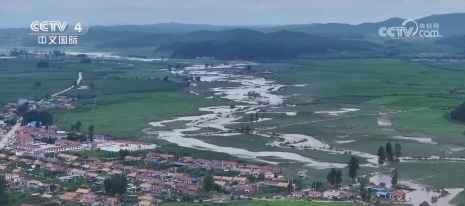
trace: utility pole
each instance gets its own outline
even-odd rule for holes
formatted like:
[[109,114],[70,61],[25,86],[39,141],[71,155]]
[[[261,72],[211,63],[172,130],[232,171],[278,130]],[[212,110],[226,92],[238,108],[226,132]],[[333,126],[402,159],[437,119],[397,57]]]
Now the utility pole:
[[96,96],[94,100],[93,108],[92,109],[91,114],[91,118],[93,118],[94,114],[95,108],[97,101],[100,91],[101,85],[104,79],[105,78],[101,78],[101,80],[100,80]]

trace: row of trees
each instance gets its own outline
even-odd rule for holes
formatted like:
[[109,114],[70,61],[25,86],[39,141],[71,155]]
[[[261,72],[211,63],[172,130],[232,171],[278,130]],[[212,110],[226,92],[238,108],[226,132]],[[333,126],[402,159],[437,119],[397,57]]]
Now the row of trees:
[[251,132],[252,130],[248,125],[246,126],[242,126],[239,128],[239,132],[242,133],[247,134]]
[[329,184],[333,186],[336,185],[340,185],[342,182],[342,172],[341,170],[337,170],[334,168],[332,168],[329,172],[327,176],[327,180]]
[[[177,70],[183,69],[180,64],[181,63],[177,63],[175,67],[176,71]],[[168,70],[171,72],[173,68],[172,65],[168,65]]]
[[250,114],[250,122],[254,122],[254,121],[256,122],[260,119],[263,119],[264,117],[264,113],[261,113],[261,117],[259,118],[259,112],[256,112],[254,116],[254,114]]
[[74,141],[86,142],[87,141],[87,137],[83,134],[79,134],[72,132],[73,133],[68,133],[66,137],[67,140]]
[[380,164],[384,164],[386,160],[390,162],[398,162],[400,157],[402,156],[402,148],[401,144],[397,143],[395,145],[394,150],[390,142],[389,141],[386,145],[386,147],[380,146],[378,150],[378,163]]
[[[89,142],[93,142],[94,138],[95,125],[90,125],[88,128],[88,138]],[[77,121],[75,124],[71,124],[70,127],[71,131],[75,131],[79,132],[81,131],[82,123],[81,121]],[[81,139],[81,137],[78,137],[79,142]],[[68,140],[73,140],[71,139],[70,139]],[[72,141],[77,141],[75,140],[74,140]]]
[[81,131],[82,123],[81,121],[77,121],[75,124],[71,124],[70,128],[71,130],[72,131],[77,131],[77,132]]
[[[349,170],[348,175],[354,181],[357,176],[357,172],[360,168],[359,163],[360,159],[355,156],[351,156],[347,166]],[[329,184],[333,186],[336,185],[340,185],[342,182],[342,172],[341,170],[337,170],[334,168],[332,168],[329,172],[327,176],[327,180]]]
[[48,126],[53,124],[53,115],[46,110],[39,111],[37,110],[31,110],[22,114],[23,121],[23,125],[24,125],[30,122],[35,121],[41,122],[41,125],[37,125],[40,126]]

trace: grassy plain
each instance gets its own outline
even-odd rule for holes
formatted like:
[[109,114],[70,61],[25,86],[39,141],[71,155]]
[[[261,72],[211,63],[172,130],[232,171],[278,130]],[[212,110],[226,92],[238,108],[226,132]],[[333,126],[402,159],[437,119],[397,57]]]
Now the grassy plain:
[[100,92],[96,100],[95,98],[97,94],[100,83],[96,83],[96,89],[82,90],[74,90],[67,93],[74,96],[81,96],[81,99],[74,103],[79,107],[71,111],[56,111],[57,124],[61,127],[70,129],[70,125],[80,121],[83,123],[83,128],[87,128],[90,125],[94,125],[97,132],[106,133],[117,137],[134,138],[138,138],[142,136],[141,130],[148,127],[148,122],[155,121],[177,116],[199,114],[198,107],[217,105],[219,101],[211,100],[207,100],[203,98],[189,94],[183,91],[184,86],[179,83],[170,82],[166,82],[159,80],[133,79],[104,79],[101,84]]
[[462,125],[450,121],[447,116],[451,109],[464,101],[465,96],[458,94],[450,94],[452,90],[464,87],[463,76],[465,71],[455,71],[436,68],[420,63],[391,59],[354,59],[350,60],[330,60],[311,62],[306,65],[293,66],[292,70],[276,75],[263,75],[266,77],[287,84],[309,84],[305,87],[292,89],[301,93],[300,99],[325,105],[343,104],[364,110],[391,112],[427,108],[420,111],[394,114],[393,126],[397,130],[408,133],[421,133],[442,139],[449,137],[460,139],[465,137],[463,133],[465,129]]
[[[463,156],[464,152],[450,152],[451,148],[465,146],[465,125],[450,120],[449,115],[450,111],[465,100],[465,96],[462,92],[465,84],[462,78],[465,72],[463,63],[422,63],[391,59],[353,59],[349,60],[332,60],[310,61],[305,64],[301,62],[288,65],[289,70],[278,74],[267,74],[262,76],[288,85],[301,84],[308,84],[304,87],[290,87],[282,91],[283,96],[297,93],[302,95],[293,98],[291,102],[298,106],[281,109],[299,112],[294,116],[284,116],[268,121],[257,123],[257,127],[264,126],[278,126],[284,124],[308,121],[308,123],[272,129],[276,132],[306,134],[322,139],[331,145],[340,148],[360,151],[376,154],[378,147],[384,145],[389,141],[393,143],[402,143],[403,156],[431,156],[429,155],[456,157]],[[396,167],[400,173],[400,179],[415,180],[420,183],[435,188],[449,188],[464,187],[462,179],[463,163],[443,162],[436,162],[392,164],[388,167]],[[391,138],[399,135],[414,137],[429,137],[439,144],[433,145],[410,140],[402,140]],[[335,116],[314,114],[315,111],[337,111],[342,108],[356,108],[360,111],[346,113]],[[378,125],[377,118],[381,117],[380,112],[395,112],[385,117],[392,122],[392,126],[383,128]],[[311,170],[312,176],[324,181],[325,173],[317,170]],[[465,203],[465,194],[461,193],[454,199],[455,203]],[[355,140],[354,142],[339,144],[333,143],[340,140]],[[289,166],[289,171],[297,166]],[[410,112],[420,108],[425,109]],[[314,121],[319,119],[325,121]]]
[[[34,99],[34,97],[39,98],[44,98],[47,93],[52,94],[71,86],[78,76],[79,68],[69,68],[63,65],[60,70],[59,62],[51,62],[51,67],[45,69],[36,67],[36,64],[41,60],[33,59],[8,59],[6,60],[0,60],[0,83],[1,87],[0,92],[0,102],[5,103],[18,100],[20,98]],[[35,90],[34,89],[34,83],[39,80],[43,85]]]
[[[177,82],[167,82],[160,80],[167,74],[159,70],[166,68],[168,64],[175,64],[175,62],[155,62],[115,61],[117,60],[95,61],[90,64],[82,64],[75,60],[49,60],[50,68],[37,68],[37,63],[44,60],[36,59],[9,59],[0,61],[0,103],[14,102],[21,98],[34,99],[42,99],[48,94],[53,94],[69,87],[75,82],[78,76],[78,72],[82,71],[84,79],[80,85],[94,84],[96,89],[80,90],[71,90],[65,94],[81,98],[72,104],[78,108],[71,111],[58,110],[54,112],[56,122],[61,128],[69,129],[71,124],[81,120],[85,131],[90,124],[94,124],[97,132],[101,132],[120,137],[138,137],[142,134],[140,130],[147,127],[150,121],[165,119],[172,116],[199,114],[197,108],[204,106],[211,106],[219,103],[215,100],[207,100],[184,92],[185,84]],[[93,117],[91,113],[96,95],[99,94],[96,103]],[[35,81],[40,81],[42,85],[35,90],[34,86]]]

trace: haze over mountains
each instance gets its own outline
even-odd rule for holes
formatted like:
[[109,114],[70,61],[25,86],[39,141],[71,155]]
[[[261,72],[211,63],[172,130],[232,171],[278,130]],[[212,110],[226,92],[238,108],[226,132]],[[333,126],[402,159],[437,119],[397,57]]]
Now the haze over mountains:
[[[405,18],[394,17],[383,21],[373,23],[369,22],[355,25],[350,24],[332,23],[323,24],[319,23],[314,23],[294,25],[268,26],[223,26],[204,24],[195,24],[169,23],[162,23],[151,25],[132,25],[98,26],[93,27],[92,29],[104,29],[108,31],[126,31],[130,30],[136,32],[167,33],[185,33],[202,30],[218,31],[237,28],[243,28],[256,30],[264,32],[269,32],[285,30],[309,33],[324,34],[336,33],[377,34],[379,27],[385,27],[400,26],[405,19]],[[440,24],[440,32],[449,35],[465,33],[465,29],[464,25],[465,19],[465,13],[455,13],[451,14],[445,14],[433,15],[414,20],[419,24],[436,23]]]
[[[80,41],[98,48],[125,48],[158,47],[157,51],[170,53],[174,58],[193,58],[201,56],[207,56],[222,59],[229,59],[266,60],[293,59],[307,53],[324,53],[332,51],[342,52],[347,51],[381,51],[379,43],[372,43],[370,38],[379,38],[378,31],[380,27],[391,27],[400,26],[405,19],[399,18],[391,18],[384,21],[372,23],[364,23],[356,25],[334,23],[322,24],[316,23],[300,25],[266,26],[221,26],[201,24],[162,23],[151,25],[126,25],[104,26],[93,26],[86,35],[80,37]],[[465,29],[465,13],[433,15],[415,20],[419,24],[439,24],[440,34],[444,36],[438,43],[454,46],[465,45]],[[21,38],[23,46],[37,46],[36,39],[27,35],[29,28],[22,29],[0,29],[0,37],[6,35]]]
[[[370,34],[377,34],[380,27],[388,27],[401,26],[402,22],[407,19],[395,17],[380,22],[370,23],[364,23],[356,25],[334,23],[324,24],[293,25],[287,25],[270,28],[270,30],[274,31],[283,30],[298,31],[302,32],[320,34],[343,33]],[[440,25],[439,29],[441,34],[446,35],[462,34],[465,33],[465,13],[456,13],[450,14],[433,15],[414,20],[419,24],[436,23]]]

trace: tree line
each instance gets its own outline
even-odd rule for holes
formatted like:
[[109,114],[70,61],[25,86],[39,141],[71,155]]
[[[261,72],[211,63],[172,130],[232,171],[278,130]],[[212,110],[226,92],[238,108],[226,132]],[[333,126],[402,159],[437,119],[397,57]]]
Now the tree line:
[[53,114],[52,114],[46,110],[39,111],[37,110],[29,110],[31,111],[23,112],[22,117],[22,124],[23,126],[30,122],[31,122],[35,121],[40,122],[38,126],[37,124],[35,125],[36,127],[43,126],[49,126],[53,124]]
[[79,141],[83,142],[88,140],[89,142],[93,142],[94,140],[94,135],[95,127],[94,125],[90,125],[87,130],[87,136],[84,134],[78,134],[75,132],[80,132],[83,124],[82,123],[81,121],[77,121],[76,123],[70,125],[70,128],[72,132],[68,134],[67,139],[73,141]]
[[378,149],[378,154],[377,152],[378,158],[378,162],[379,164],[383,164],[387,161],[386,160],[390,162],[398,162],[401,160],[399,159],[402,155],[402,148],[401,144],[397,143],[396,143],[394,149],[389,141],[388,143],[387,141],[386,147],[380,146]]
[[[357,176],[357,172],[360,168],[360,162],[359,164],[360,159],[353,155],[350,158],[349,162],[347,164],[348,170],[349,168],[348,175],[352,180],[355,180]],[[332,168],[329,172],[327,176],[327,182],[331,185],[333,186],[338,185],[342,183],[342,172],[341,170],[337,170],[334,168]]]
[[342,182],[342,172],[341,170],[337,170],[334,168],[332,168],[329,172],[327,176],[327,180],[330,185],[335,186],[340,185]]
[[264,119],[264,113],[261,113],[261,117],[258,111],[257,113],[256,111],[255,116],[252,112],[250,115],[250,122],[255,122],[253,121],[257,122],[261,119]]

